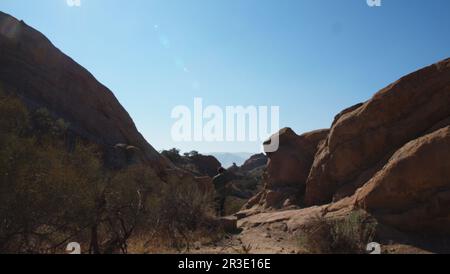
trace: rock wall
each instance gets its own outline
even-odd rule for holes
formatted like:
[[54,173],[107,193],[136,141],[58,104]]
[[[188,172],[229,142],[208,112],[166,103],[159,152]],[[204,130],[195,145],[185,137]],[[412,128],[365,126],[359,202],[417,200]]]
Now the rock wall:
[[[299,211],[303,214],[319,206],[323,211],[323,216],[334,216],[333,212],[363,209],[371,214],[384,224],[402,231],[431,235],[443,234],[450,235],[450,58],[408,75],[378,92],[367,102],[350,107],[337,115],[330,130],[323,130],[298,136],[290,129],[280,130],[280,147],[278,151],[268,154],[269,159],[266,177],[266,189],[250,200],[238,216],[242,218],[272,209],[287,209],[293,205],[298,208],[306,208]],[[293,211],[293,219],[297,213]]]
[[280,145],[277,152],[267,153],[268,160],[266,168],[265,180],[265,189],[255,197],[249,201],[245,207],[247,209],[253,208],[266,209],[277,209],[302,204],[301,200],[304,194],[307,180],[312,163],[313,165],[314,156],[320,143],[326,138],[329,130],[320,130],[304,134],[299,137],[291,128],[284,128],[277,133]]
[[450,58],[439,63],[425,68],[406,76],[378,92],[374,97],[362,105],[341,115],[335,122],[331,129],[326,141],[320,148],[316,156],[306,184],[305,205],[311,205],[324,204],[333,201],[333,196],[338,195],[334,200],[351,195],[383,166],[393,153],[407,143],[420,137],[437,125],[445,126],[450,116]]
[[405,231],[419,232],[426,231],[436,234],[450,234],[450,126],[441,129],[407,143],[394,154],[383,168],[356,193],[357,205],[371,213],[384,223],[401,229]]
[[158,166],[163,166],[168,164],[142,136],[137,130],[135,124],[110,90],[100,83],[86,70],[59,50],[43,35],[23,22],[16,19],[0,11],[0,81],[4,90],[18,94],[26,104],[33,108],[45,107],[54,115],[61,118],[70,123],[70,130],[76,135],[96,143],[105,148],[107,159],[115,165],[125,164],[126,158],[121,156],[131,153],[131,149],[121,149],[132,147],[138,149],[138,154],[130,157]]

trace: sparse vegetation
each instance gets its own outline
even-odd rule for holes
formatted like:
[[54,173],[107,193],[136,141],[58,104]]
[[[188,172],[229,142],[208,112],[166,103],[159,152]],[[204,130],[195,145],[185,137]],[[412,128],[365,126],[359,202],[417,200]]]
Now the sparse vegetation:
[[161,155],[167,158],[172,162],[174,163],[178,163],[178,162],[182,161],[182,158],[180,154],[180,150],[176,148],[173,148],[169,150],[165,150],[161,151]]
[[171,176],[164,182],[149,168],[137,165],[118,171],[109,170],[103,167],[101,149],[87,142],[80,140],[68,140],[67,134],[68,124],[61,119],[55,119],[47,109],[38,109],[30,113],[18,98],[0,93],[0,195],[0,253],[63,253],[67,243],[74,241],[81,243],[84,252],[95,253],[128,253],[130,238],[144,235],[154,241],[179,247],[189,247],[193,235],[202,231],[211,236],[216,228],[211,220],[212,196],[192,186],[194,182]]
[[237,254],[241,254],[245,255],[250,254],[253,248],[252,245],[249,244],[247,245],[242,244],[239,248],[233,248],[233,249]]
[[203,191],[197,187],[193,187],[197,183],[190,179],[180,180],[174,176],[170,176],[166,183],[160,185],[149,194],[146,209],[146,218],[144,227],[147,231],[151,226],[153,238],[148,239],[149,242],[160,241],[160,239],[165,239],[165,244],[180,251],[188,250],[191,248],[191,244],[204,235],[214,236],[218,229],[217,225],[213,219],[213,194],[208,191]]
[[229,216],[234,214],[240,211],[244,205],[248,200],[249,199],[244,199],[233,196],[226,197],[224,208],[225,206],[225,216]]
[[328,219],[321,216],[317,216],[312,219],[308,227],[298,235],[298,242],[299,248],[313,254],[362,254],[366,253],[367,244],[374,240],[377,222],[371,218],[368,214],[363,211],[354,211],[348,217],[341,219]]

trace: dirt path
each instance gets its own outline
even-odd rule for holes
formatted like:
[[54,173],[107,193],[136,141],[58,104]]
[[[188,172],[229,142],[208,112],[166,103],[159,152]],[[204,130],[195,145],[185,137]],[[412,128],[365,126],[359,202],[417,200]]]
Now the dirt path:
[[[307,209],[255,214],[238,221],[238,226],[242,231],[238,234],[228,236],[220,242],[209,245],[197,247],[197,249],[191,251],[191,253],[211,254],[303,254],[308,253],[300,244],[298,238],[300,231],[296,230],[304,225],[308,218],[323,211],[324,207],[313,207]],[[429,249],[411,245],[397,243],[394,241],[388,244],[382,245],[382,253],[397,254],[423,254],[432,253]],[[334,215],[346,214],[347,209],[335,211]]]

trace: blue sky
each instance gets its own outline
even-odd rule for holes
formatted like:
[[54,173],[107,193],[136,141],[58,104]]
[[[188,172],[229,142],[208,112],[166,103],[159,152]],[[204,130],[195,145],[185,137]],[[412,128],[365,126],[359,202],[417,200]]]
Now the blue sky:
[[253,143],[173,143],[170,133],[174,121],[169,114],[176,105],[193,106],[194,97],[202,97],[205,105],[280,105],[280,127],[290,126],[298,133],[330,126],[335,114],[345,108],[368,99],[377,91],[405,74],[450,56],[450,0],[382,0],[382,7],[369,8],[365,0],[154,0],[81,0],[81,7],[69,7],[65,0],[0,0],[0,10],[23,20],[46,35],[56,46],[94,74],[96,78],[111,89],[133,118],[139,130],[157,150],[178,147],[185,151],[194,149],[203,152],[255,152],[259,147]]

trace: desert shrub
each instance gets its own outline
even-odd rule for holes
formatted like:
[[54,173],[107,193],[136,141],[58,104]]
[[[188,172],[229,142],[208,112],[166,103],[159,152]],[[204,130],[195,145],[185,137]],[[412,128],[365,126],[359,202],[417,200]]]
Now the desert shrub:
[[179,177],[175,174],[167,176],[165,181],[161,180],[152,169],[142,166],[133,166],[113,174],[108,180],[104,193],[104,205],[101,209],[97,218],[103,221],[95,221],[99,248],[99,253],[111,253],[118,252],[127,253],[130,240],[134,237],[146,239],[147,247],[157,242],[170,249],[189,250],[192,244],[206,235],[210,238],[215,236],[219,233],[219,229],[213,217],[213,193],[199,187],[193,177]]
[[48,136],[54,137],[58,137],[63,136],[66,132],[69,126],[63,119],[57,119],[53,118],[49,110],[45,108],[39,108],[32,113],[31,117],[31,121],[34,134],[39,137]]
[[225,202],[225,216],[229,216],[234,214],[240,211],[242,208],[248,201],[247,199],[244,199],[232,196],[227,196]]
[[363,211],[354,211],[348,216],[342,219],[328,219],[321,216],[317,216],[313,218],[307,228],[298,235],[298,243],[300,248],[304,249],[308,252],[316,254],[364,254],[368,243],[372,242],[375,236],[377,222],[369,216]]
[[180,154],[180,150],[176,148],[171,148],[173,149],[161,151],[161,155],[162,155],[167,158],[174,163],[178,163],[182,161],[182,158]]
[[191,178],[185,178],[181,179],[174,175],[168,177],[166,182],[162,182],[154,187],[146,201],[146,208],[145,212],[147,227],[153,229],[155,238],[162,238],[167,240],[167,244],[178,249],[184,248],[189,249],[192,242],[196,240],[196,235],[200,234],[204,235],[215,231],[217,228],[213,219],[214,214],[213,207],[213,194],[208,190],[204,190],[195,186],[198,184]]
[[[0,149],[0,253],[54,253],[64,251],[64,245],[71,240],[83,243],[96,242],[96,252],[110,252],[121,247],[125,251],[123,241],[129,237],[132,230],[130,224],[135,216],[136,198],[130,192],[137,192],[132,179],[124,180],[119,179],[120,176],[104,169],[97,147],[78,141],[70,153],[66,150],[62,136],[68,125],[61,119],[52,119],[48,111],[41,109],[30,114],[19,99],[0,93],[0,124],[2,128],[0,135],[1,144]],[[93,241],[95,229],[101,230],[101,240]],[[124,185],[131,185],[129,191]]]
[[[168,239],[163,243],[172,246],[189,248],[190,243],[195,240],[195,234],[209,234],[217,228],[212,220],[213,194],[197,186],[192,177],[180,178],[176,175],[169,175],[164,182],[155,173],[153,169],[140,165],[134,165],[122,170],[108,170],[103,166],[101,150],[97,147],[79,139],[68,151],[64,138],[69,125],[65,121],[53,117],[47,109],[39,109],[30,113],[18,98],[0,93],[0,253],[59,253],[64,252],[66,244],[73,241],[81,243],[84,252],[95,253],[128,253],[130,239],[138,235],[147,235],[160,239]],[[169,154],[179,156],[179,151],[173,150]]]
[[46,253],[55,252],[66,240],[76,236],[81,239],[80,233],[89,225],[91,211],[95,209],[93,204],[96,194],[94,186],[99,177],[96,171],[97,161],[90,155],[78,149],[70,155],[58,147],[47,145],[37,148],[35,138],[11,138],[0,151],[2,162],[2,174],[0,184],[1,192],[0,215],[2,219],[0,226],[0,250],[4,252],[25,253]]
[[28,112],[26,108],[19,99],[11,96],[7,95],[0,90],[0,115],[1,113],[0,122],[0,135],[19,134],[23,133],[26,131],[29,124],[29,119]]

